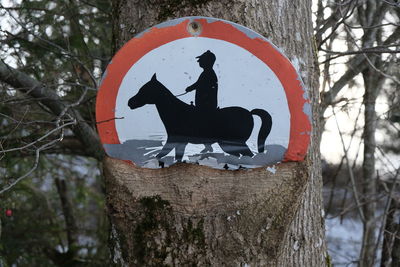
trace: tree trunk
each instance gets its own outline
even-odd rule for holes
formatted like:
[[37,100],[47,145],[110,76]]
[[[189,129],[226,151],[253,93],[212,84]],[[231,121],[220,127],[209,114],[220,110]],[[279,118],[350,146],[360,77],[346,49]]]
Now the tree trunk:
[[119,160],[108,158],[103,162],[109,214],[112,225],[111,242],[115,262],[124,266],[185,266],[189,265],[210,266],[325,266],[327,261],[324,237],[324,227],[321,191],[322,186],[320,168],[319,142],[317,69],[314,59],[311,14],[311,0],[253,1],[238,0],[230,1],[154,1],[114,1],[114,49],[118,49],[136,34],[153,25],[172,18],[196,15],[221,18],[239,23],[260,33],[281,48],[298,69],[307,88],[313,105],[313,133],[308,155],[304,162],[279,164],[274,174],[263,168],[241,171],[223,171],[190,164],[178,164],[169,168],[153,170],[138,168]]
[[363,178],[362,188],[363,188],[363,204],[362,208],[363,212],[363,237],[362,246],[360,254],[360,261],[359,266],[373,266],[375,255],[375,242],[376,220],[375,216],[376,208],[376,186],[375,163],[375,150],[376,144],[375,140],[376,124],[376,117],[375,106],[377,94],[378,79],[382,79],[378,76],[377,78],[371,67],[363,73],[365,88],[364,105],[365,109],[364,140]]
[[[388,200],[390,203],[386,217],[384,233],[384,237],[382,247],[381,258],[381,262],[380,266],[383,267],[397,266],[400,266],[400,261],[398,253],[399,253],[399,243],[397,240],[397,248],[394,246],[397,238],[398,241],[400,239],[395,237],[398,236],[399,230],[399,225],[396,220],[396,213],[399,207],[400,207],[395,198],[392,198]],[[397,260],[396,257],[396,248],[397,250]]]
[[[363,189],[362,204],[363,237],[360,255],[359,267],[373,267],[376,254],[376,205],[377,191],[375,167],[375,154],[376,142],[375,137],[377,121],[377,117],[375,109],[377,96],[385,80],[383,76],[375,69],[382,69],[383,62],[380,54],[380,56],[370,57],[367,66],[362,72],[365,91],[364,100],[364,129],[363,133],[364,149],[364,155],[362,168],[363,174],[362,191]],[[362,48],[371,47],[375,41],[382,45],[382,35],[379,29],[371,26],[379,24],[383,20],[385,12],[382,12],[388,7],[382,3],[372,0],[365,1],[365,6],[359,6],[358,11],[359,19],[363,27],[364,34],[362,38]]]
[[392,266],[390,267],[400,267],[400,238],[398,238],[399,235],[400,233],[400,222],[396,224],[395,235],[398,237],[397,238],[395,238],[392,250]]

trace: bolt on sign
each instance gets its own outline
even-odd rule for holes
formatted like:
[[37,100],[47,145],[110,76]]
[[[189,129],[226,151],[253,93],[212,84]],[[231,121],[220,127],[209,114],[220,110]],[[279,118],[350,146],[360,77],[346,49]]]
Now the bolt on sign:
[[136,165],[147,168],[167,167],[177,162],[195,163],[221,169],[255,168],[284,161],[300,161],[304,159],[310,139],[311,125],[310,121],[311,109],[305,88],[295,68],[279,49],[265,38],[251,30],[235,23],[213,18],[199,17],[185,17],[159,24],[137,35],[122,47],[109,64],[103,78],[97,99],[96,110],[96,119],[101,140],[108,155],[114,158],[130,161]]

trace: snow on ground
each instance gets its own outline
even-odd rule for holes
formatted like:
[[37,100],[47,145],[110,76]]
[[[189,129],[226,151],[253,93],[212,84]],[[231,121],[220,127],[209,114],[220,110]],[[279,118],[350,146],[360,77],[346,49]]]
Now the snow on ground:
[[332,262],[335,267],[344,266],[357,266],[357,259],[358,261],[362,237],[362,223],[358,219],[350,218],[344,218],[341,223],[340,217],[336,217],[334,218],[326,220],[326,236],[328,248],[328,252],[331,258],[332,258]]

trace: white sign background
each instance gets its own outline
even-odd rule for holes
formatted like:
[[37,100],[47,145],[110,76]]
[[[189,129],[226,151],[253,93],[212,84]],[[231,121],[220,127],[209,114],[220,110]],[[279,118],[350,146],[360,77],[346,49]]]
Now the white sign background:
[[[196,82],[202,71],[197,61],[196,57],[209,50],[216,55],[216,61],[213,68],[218,78],[218,106],[222,108],[230,106],[239,106],[251,110],[255,108],[263,109],[269,112],[272,117],[272,127],[271,132],[266,141],[266,145],[281,145],[287,149],[290,135],[290,114],[285,92],[279,80],[268,66],[248,51],[236,45],[222,40],[200,37],[190,37],[171,42],[157,48],[148,53],[132,66],[125,76],[121,84],[117,95],[115,116],[125,118],[116,120],[116,128],[121,144],[128,140],[160,140],[165,141],[167,137],[164,126],[154,105],[146,105],[132,111],[127,104],[129,99],[136,94],[141,87],[150,80],[155,72],[158,80],[163,84],[175,95],[185,92],[186,87]],[[257,116],[253,116],[255,124],[252,134],[247,143],[251,150],[257,154],[257,136],[262,122]],[[202,145],[188,144],[185,150],[184,160],[188,160],[187,156],[197,154],[205,147]],[[178,98],[189,104],[191,100],[195,103],[195,90]],[[224,153],[218,145],[213,145],[214,152]],[[169,155],[174,155],[173,149]]]

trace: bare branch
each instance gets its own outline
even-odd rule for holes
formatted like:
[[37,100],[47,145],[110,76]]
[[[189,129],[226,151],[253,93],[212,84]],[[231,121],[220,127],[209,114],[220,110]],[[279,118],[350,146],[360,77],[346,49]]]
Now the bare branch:
[[35,160],[32,168],[27,172],[23,175],[14,180],[14,181],[2,189],[0,191],[0,195],[14,187],[16,185],[25,178],[27,177],[35,171],[38,166],[40,157],[40,152],[52,146],[56,143],[63,139],[64,131],[64,127],[61,127],[59,130],[61,129],[61,133],[60,137],[50,142],[43,145],[36,149],[35,156]]
[[[343,87],[357,75],[368,67],[367,60],[365,57],[365,53],[354,56],[351,60],[349,64],[349,68],[341,78],[337,81],[335,83],[330,89],[330,90],[322,94],[321,99],[322,99],[321,106],[321,110],[323,114],[326,109],[334,100],[337,95]],[[383,42],[383,45],[388,45],[395,41],[397,41],[400,37],[400,26]]]
[[333,111],[335,118],[337,129],[338,129],[341,141],[345,159],[350,178],[351,183],[352,185],[353,193],[358,211],[359,214],[362,221],[365,221],[365,218],[358,192],[356,185],[354,176],[350,163],[348,156],[348,150],[345,145],[342,133],[340,129],[339,123],[338,123],[335,111],[333,109]]
[[376,47],[371,47],[373,48],[364,49],[356,51],[348,51],[344,52],[338,51],[334,51],[322,49],[320,50],[330,54],[336,54],[341,56],[359,54],[366,54],[371,53],[380,54],[387,53],[391,53],[395,54],[400,53],[400,49],[398,50],[393,50]]
[[65,127],[70,125],[74,125],[78,122],[75,121],[74,121],[63,124],[62,126],[53,129],[45,134],[39,138],[30,143],[23,146],[4,150],[0,150],[1,153],[4,153],[16,151],[26,149],[34,145],[48,137],[52,134],[60,130],[62,128],[60,127]]
[[77,138],[85,145],[89,155],[91,155],[97,159],[101,160],[104,155],[104,151],[102,147],[97,134],[94,129],[89,126],[83,119],[79,112],[72,107],[77,105],[79,101],[71,106],[66,105],[54,91],[47,89],[45,85],[23,73],[10,67],[2,61],[0,61],[0,80],[27,94],[35,99],[40,99],[39,102],[45,106],[56,116],[67,114],[77,122],[77,123],[72,129]]
[[[330,39],[332,34],[334,34],[334,33],[341,24],[345,22],[345,20],[351,16],[357,6],[357,4],[355,4],[352,8],[351,5],[353,1],[352,0],[348,2],[349,5],[347,9],[343,15],[342,13],[341,6],[339,6],[335,12],[328,18],[321,28],[317,31],[316,36],[317,45],[318,49],[319,50],[326,41]],[[331,33],[322,40],[322,36],[331,26],[332,28]],[[344,3],[343,6],[345,5]]]

